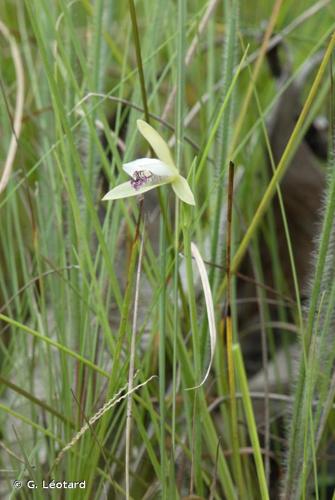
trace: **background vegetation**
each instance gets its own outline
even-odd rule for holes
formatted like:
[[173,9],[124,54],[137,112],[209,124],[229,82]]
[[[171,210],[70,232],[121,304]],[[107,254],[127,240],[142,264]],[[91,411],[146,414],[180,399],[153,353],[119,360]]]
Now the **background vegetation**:
[[[333,57],[335,8],[331,1],[159,0],[118,1],[92,0],[4,0],[0,6],[1,141],[0,194],[0,456],[1,494],[6,498],[162,498],[332,498],[334,485],[334,322],[335,288],[334,270],[335,206]],[[108,189],[126,178],[121,163],[146,155],[149,147],[135,129],[137,118],[147,119],[171,145],[177,166],[189,182],[197,200],[194,209],[178,203],[169,185],[147,194],[142,204],[136,197],[103,204],[101,199]],[[205,262],[213,299],[217,339],[210,377],[197,389],[208,367],[210,352],[208,308],[196,265],[192,265],[191,242],[195,243]],[[228,161],[235,163],[231,249],[231,281],[226,279]],[[28,490],[26,480],[87,481],[84,490]],[[227,304],[227,287],[231,293],[231,324]],[[13,481],[22,481],[23,487],[15,490]]]

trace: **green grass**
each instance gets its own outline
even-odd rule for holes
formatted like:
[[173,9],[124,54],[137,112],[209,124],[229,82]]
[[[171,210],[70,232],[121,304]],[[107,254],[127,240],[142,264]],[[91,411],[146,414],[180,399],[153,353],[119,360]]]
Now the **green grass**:
[[[0,7],[0,159],[0,494],[7,498],[59,498],[60,489],[42,490],[42,481],[86,481],[86,489],[62,490],[65,498],[122,498],[143,499],[206,498],[217,499],[328,498],[335,486],[331,447],[334,430],[334,225],[334,101],[333,68],[335,12],[332,2],[262,1],[127,1],[4,0]],[[314,250],[306,276],[299,274],[300,257],[285,200],[285,179],[314,119],[321,114],[329,118],[328,161],[312,157],[326,178],[325,194],[306,192],[306,200],[318,196],[322,221],[315,229]],[[127,179],[121,164],[153,153],[136,129],[136,119],[146,119],[170,144],[175,163],[190,185],[197,201],[194,208],[181,203],[168,184],[146,194],[142,202],[136,197],[101,203],[106,191]],[[230,159],[236,164],[231,243],[231,284],[232,342],[228,372],[225,306],[227,296],[226,255],[227,172]],[[198,387],[206,372],[211,353],[206,302],[191,250],[193,241],[205,261],[214,303],[217,337],[212,369],[206,382]],[[293,124],[281,152],[275,151],[269,123],[278,116],[277,104],[286,105]],[[282,40],[280,56],[289,73],[279,86],[269,71],[266,52],[277,36]],[[281,99],[319,53],[319,57],[302,84],[296,111]],[[255,369],[262,380],[261,409],[253,387]],[[246,271],[253,284],[247,295],[238,271]],[[250,335],[257,350],[257,356],[248,349]],[[279,215],[284,229],[279,233],[274,219]],[[14,490],[13,480],[22,481],[24,487]],[[39,487],[29,490],[26,481],[33,480]],[[286,378],[280,353],[285,352]],[[275,382],[269,375],[274,359]],[[293,189],[299,191],[304,171]],[[279,198],[279,211],[272,203]],[[288,257],[282,261],[283,247]]]

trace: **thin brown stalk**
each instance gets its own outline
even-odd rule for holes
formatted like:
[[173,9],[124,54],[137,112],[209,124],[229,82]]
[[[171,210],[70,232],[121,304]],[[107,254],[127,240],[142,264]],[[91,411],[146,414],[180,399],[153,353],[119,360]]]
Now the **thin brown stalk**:
[[[227,235],[226,262],[227,284],[228,282],[227,291],[227,308],[230,308],[231,298],[231,245],[232,218],[233,197],[234,175],[234,163],[230,160],[229,166],[228,189],[228,198],[227,221]],[[229,314],[229,309],[227,312],[227,317]]]
[[230,410],[232,437],[233,463],[237,480],[240,490],[241,497],[246,498],[244,490],[243,492],[244,482],[242,472],[241,462],[239,454],[239,441],[237,415],[237,407],[235,395],[236,391],[235,376],[233,360],[233,327],[231,315],[231,256],[232,234],[232,216],[233,202],[234,180],[234,164],[231,160],[229,164],[228,181],[227,223],[226,242],[226,264],[227,286],[227,295],[226,316],[225,320],[226,326],[226,339],[227,357],[228,377],[230,400]]
[[149,113],[144,75],[142,59],[141,52],[141,48],[138,28],[136,11],[135,7],[134,0],[129,0],[129,5],[130,15],[132,23],[133,33],[135,44],[136,57],[140,83],[142,97],[142,101],[144,109],[145,120],[146,120],[148,124],[150,120]]

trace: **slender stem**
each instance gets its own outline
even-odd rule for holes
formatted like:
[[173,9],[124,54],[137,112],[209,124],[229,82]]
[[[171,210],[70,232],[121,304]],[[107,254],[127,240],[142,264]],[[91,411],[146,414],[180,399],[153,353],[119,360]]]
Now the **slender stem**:
[[129,6],[135,44],[136,56],[141,90],[143,107],[144,109],[145,119],[149,124],[150,118],[148,106],[145,82],[141,52],[141,48],[138,28],[136,12],[134,0],[129,0]]
[[233,188],[234,184],[234,164],[231,160],[229,164],[228,183],[228,191],[227,214],[227,233],[226,237],[227,241],[226,256],[226,262],[227,284],[227,308],[228,306],[227,316],[230,316],[230,312],[229,310],[231,302],[231,248],[232,226]]
[[131,392],[133,388],[134,370],[135,361],[136,343],[137,320],[138,314],[138,310],[139,292],[142,262],[143,254],[145,225],[143,224],[140,248],[138,260],[138,264],[136,278],[135,291],[134,306],[133,317],[132,334],[130,352],[130,354],[128,384],[128,390],[130,393],[127,399],[127,408],[126,431],[126,442],[125,465],[126,496],[127,500],[129,500],[130,496],[129,466],[130,458],[131,425],[132,423],[132,396]]

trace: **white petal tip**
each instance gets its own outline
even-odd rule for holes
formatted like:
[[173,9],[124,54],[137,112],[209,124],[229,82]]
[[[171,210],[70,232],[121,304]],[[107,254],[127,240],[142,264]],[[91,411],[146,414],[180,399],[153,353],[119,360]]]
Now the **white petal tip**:
[[103,201],[109,201],[113,199],[113,198],[108,196],[108,194],[107,194],[100,200]]
[[172,182],[172,186],[175,193],[180,199],[183,202],[193,206],[196,204],[194,196],[192,192],[186,179],[178,174],[178,177]]

